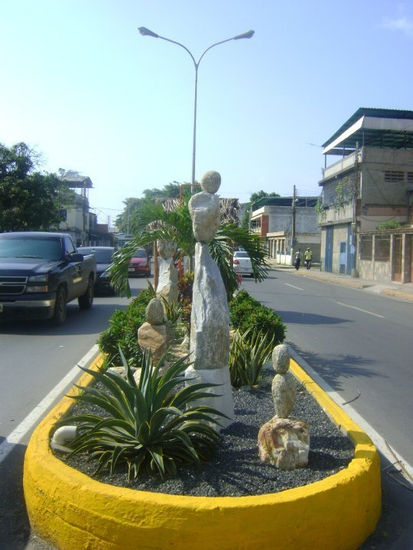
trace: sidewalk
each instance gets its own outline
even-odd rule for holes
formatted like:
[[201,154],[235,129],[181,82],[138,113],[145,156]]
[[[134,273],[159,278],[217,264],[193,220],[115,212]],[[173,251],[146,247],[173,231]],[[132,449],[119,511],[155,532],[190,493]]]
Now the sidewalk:
[[321,271],[317,265],[308,270],[302,267],[298,271],[292,266],[288,266],[272,263],[270,263],[271,268],[276,270],[291,271],[297,275],[325,281],[331,283],[365,290],[371,292],[386,295],[413,302],[413,283],[382,282],[356,278],[346,275],[342,275]]

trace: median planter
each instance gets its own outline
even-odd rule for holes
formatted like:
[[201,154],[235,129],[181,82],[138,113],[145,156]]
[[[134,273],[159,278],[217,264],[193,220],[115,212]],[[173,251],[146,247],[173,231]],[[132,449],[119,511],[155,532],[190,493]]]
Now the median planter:
[[[230,550],[281,549],[292,548],[309,549],[320,548],[340,550],[356,549],[373,532],[380,513],[381,492],[380,487],[380,467],[377,452],[367,435],[336,405],[329,398],[292,359],[291,370],[313,395],[331,418],[347,432],[355,447],[354,458],[346,468],[322,480],[308,485],[271,494],[236,497],[205,497],[170,495],[111,486],[92,479],[67,465],[53,455],[49,447],[50,433],[56,421],[64,415],[74,402],[66,397],[45,419],[34,432],[26,453],[24,472],[24,488],[28,513],[33,528],[39,536],[53,543],[60,549],[92,548],[97,549],[170,549]],[[84,374],[80,384],[87,384],[89,376]],[[101,357],[93,365],[98,368]]]

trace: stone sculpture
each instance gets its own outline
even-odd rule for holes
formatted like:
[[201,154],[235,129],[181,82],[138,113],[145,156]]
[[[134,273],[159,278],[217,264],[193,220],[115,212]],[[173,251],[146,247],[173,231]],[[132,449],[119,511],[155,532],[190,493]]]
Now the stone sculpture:
[[289,371],[290,355],[288,347],[286,344],[282,344],[275,347],[272,354],[273,367],[276,373],[273,379],[272,386],[272,394],[274,403],[275,415],[281,418],[288,418],[294,406],[296,398],[297,386],[294,377]]
[[142,349],[148,349],[151,351],[154,364],[157,364],[167,349],[168,340],[167,337],[167,330],[164,321],[164,311],[162,301],[157,298],[153,298],[149,303],[146,309],[146,321],[138,328],[138,341]]
[[234,412],[232,392],[228,365],[229,345],[229,313],[226,292],[219,269],[209,254],[208,242],[214,238],[219,225],[219,198],[215,193],[219,188],[221,179],[219,172],[209,171],[203,177],[201,183],[202,191],[192,196],[189,202],[189,209],[193,225],[193,230],[196,241],[195,254],[195,264],[191,318],[190,341],[191,360],[193,364],[186,371],[187,383],[196,382],[218,383],[219,387],[211,389],[211,393],[220,395],[204,402],[226,415],[228,419],[222,419],[221,423],[226,426],[232,422]]
[[173,256],[176,250],[176,242],[160,240],[157,244],[159,256],[158,258],[159,266],[159,276],[157,290],[157,297],[162,297],[171,303],[176,303],[178,300],[178,271],[175,266],[173,260]]
[[297,390],[297,386],[293,376],[289,371],[290,355],[288,345],[282,344],[275,347],[272,354],[273,367],[276,373],[272,383],[272,393],[274,404],[275,416],[260,428],[258,436],[258,442],[259,456],[262,461],[267,461],[281,469],[290,470],[308,465],[309,441],[309,433],[307,424],[302,421],[288,418],[294,408]]

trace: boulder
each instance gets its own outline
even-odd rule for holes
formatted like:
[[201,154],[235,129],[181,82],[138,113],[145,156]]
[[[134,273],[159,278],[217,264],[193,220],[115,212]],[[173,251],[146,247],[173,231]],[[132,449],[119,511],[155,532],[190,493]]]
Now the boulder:
[[300,467],[304,467],[308,464],[309,442],[309,433],[307,424],[302,421],[285,418],[273,417],[260,428],[258,436],[258,441],[259,457],[261,461],[266,461],[283,470],[292,470]]

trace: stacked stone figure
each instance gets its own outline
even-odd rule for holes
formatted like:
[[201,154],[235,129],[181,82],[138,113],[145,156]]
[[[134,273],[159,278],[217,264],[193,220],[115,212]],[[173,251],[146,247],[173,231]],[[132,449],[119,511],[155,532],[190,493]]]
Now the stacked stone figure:
[[159,263],[159,277],[157,289],[157,297],[163,297],[170,303],[176,303],[178,300],[178,271],[173,262],[173,256],[176,250],[176,243],[169,241],[159,241],[157,242],[159,257],[158,259]]
[[276,373],[272,383],[272,392],[275,412],[275,416],[260,428],[258,438],[259,457],[263,461],[267,461],[281,469],[290,470],[308,465],[309,439],[308,425],[304,422],[299,420],[288,418],[294,407],[297,389],[295,380],[292,374],[288,372],[290,360],[288,345],[282,344],[274,348],[272,356],[273,366]]
[[189,202],[189,209],[193,225],[193,230],[196,241],[195,254],[195,264],[191,318],[190,347],[192,365],[186,370],[186,376],[188,383],[205,382],[219,384],[218,388],[213,388],[210,392],[220,396],[204,401],[207,405],[211,406],[225,414],[229,418],[220,420],[224,427],[232,422],[234,411],[232,392],[228,363],[229,347],[229,313],[226,292],[219,269],[216,264],[210,256],[208,244],[214,237],[219,225],[219,198],[215,193],[219,189],[221,178],[218,172],[210,171],[205,174],[201,182],[202,192],[193,195]]
[[160,299],[154,298],[149,303],[146,309],[146,321],[138,328],[138,341],[142,349],[148,349],[151,351],[153,363],[157,364],[164,354],[166,352],[168,343],[166,326],[164,320],[164,311],[162,303]]

